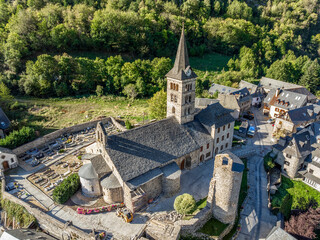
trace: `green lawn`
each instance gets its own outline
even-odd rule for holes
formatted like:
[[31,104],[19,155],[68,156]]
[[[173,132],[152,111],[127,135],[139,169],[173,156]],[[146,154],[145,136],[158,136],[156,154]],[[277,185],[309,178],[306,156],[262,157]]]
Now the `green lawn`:
[[229,224],[225,224],[214,218],[211,218],[199,231],[199,232],[207,234],[211,236],[219,236],[222,232],[228,225]]
[[241,125],[241,121],[235,121],[234,130],[237,130],[238,131]]
[[206,197],[202,199],[197,202],[196,201],[196,205],[195,209],[192,214],[188,215],[183,218],[185,220],[189,220],[193,218],[193,216],[194,216],[201,210],[206,207],[207,203],[207,197]]
[[272,197],[272,207],[280,207],[283,200],[287,194],[290,194],[293,198],[293,200],[291,208],[292,210],[297,209],[299,205],[298,203],[298,199],[302,197],[306,198],[307,196],[308,198],[313,197],[320,205],[320,193],[316,190],[301,181],[293,180],[290,179],[283,176],[281,176],[281,182],[282,180],[281,186],[276,193]]
[[[128,101],[125,97],[105,96],[100,98],[95,96],[90,96],[88,97],[79,97],[57,98],[44,99],[34,98],[18,98],[14,101],[18,101],[19,105],[14,109],[7,111],[7,115],[12,121],[14,127],[19,128],[23,126],[29,126],[34,128],[39,131],[41,135],[51,132],[55,130],[96,119],[97,117],[104,116],[108,117],[109,116],[117,117],[119,116],[125,119],[129,119],[133,124],[148,118],[148,105],[146,99],[139,99],[132,101]],[[12,103],[6,103],[4,104],[12,105]]]

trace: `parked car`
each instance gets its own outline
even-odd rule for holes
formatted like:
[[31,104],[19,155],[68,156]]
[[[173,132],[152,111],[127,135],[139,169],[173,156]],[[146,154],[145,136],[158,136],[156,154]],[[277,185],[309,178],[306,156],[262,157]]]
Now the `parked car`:
[[253,120],[254,118],[255,117],[249,114],[246,114],[242,117],[249,120]]
[[274,121],[276,120],[271,118],[267,120],[268,121],[266,122],[270,124],[276,122]]
[[246,135],[249,125],[248,121],[243,121],[240,126],[238,131],[240,135],[245,136],[246,136]]
[[14,183],[12,182],[11,182],[7,184],[5,188],[6,191],[10,191],[16,188]]
[[43,158],[44,156],[44,154],[42,153],[40,153],[36,155],[35,158],[36,159],[38,160]]
[[254,126],[250,126],[248,130],[247,134],[249,137],[253,137],[255,134],[256,130]]

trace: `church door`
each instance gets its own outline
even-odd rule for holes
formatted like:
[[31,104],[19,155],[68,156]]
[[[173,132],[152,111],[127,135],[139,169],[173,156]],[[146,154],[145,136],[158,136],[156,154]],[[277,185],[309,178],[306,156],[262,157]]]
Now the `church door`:
[[180,167],[180,168],[182,171],[185,167],[185,160],[184,158],[181,162]]
[[186,167],[189,168],[191,167],[191,159],[192,158],[188,157],[186,159]]
[[8,161],[4,161],[2,164],[3,166],[4,171],[5,170],[9,169],[9,166]]

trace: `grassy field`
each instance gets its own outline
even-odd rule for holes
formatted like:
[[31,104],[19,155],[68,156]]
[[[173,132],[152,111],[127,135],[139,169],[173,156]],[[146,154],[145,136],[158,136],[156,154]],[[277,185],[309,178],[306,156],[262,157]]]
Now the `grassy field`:
[[106,116],[120,117],[124,119],[129,119],[132,123],[136,123],[144,119],[148,118],[148,105],[146,99],[141,99],[130,101],[123,97],[105,96],[100,98],[93,96],[90,97],[53,99],[23,98],[19,98],[15,100],[20,104],[13,110],[8,111],[8,116],[12,121],[13,125],[34,127],[36,130],[40,131],[41,135],[51,132],[55,130],[96,119],[97,117]]
[[310,197],[314,198],[320,205],[320,193],[316,190],[301,181],[293,180],[290,179],[283,176],[281,176],[281,180],[282,180],[281,186],[276,193],[272,197],[272,207],[280,207],[283,200],[287,194],[290,194],[293,198],[292,207],[291,205],[291,210],[297,209],[299,205],[298,203],[298,199],[302,197],[307,198],[305,197],[312,198]]
[[199,232],[207,234],[211,236],[219,236],[228,225],[223,223],[218,220],[214,218],[211,218],[199,231]]

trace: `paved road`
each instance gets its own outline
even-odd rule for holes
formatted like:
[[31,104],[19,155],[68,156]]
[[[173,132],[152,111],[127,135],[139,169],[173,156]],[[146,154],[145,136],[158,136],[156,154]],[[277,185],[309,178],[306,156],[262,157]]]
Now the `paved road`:
[[248,192],[248,196],[244,204],[244,208],[241,214],[241,230],[237,239],[241,240],[258,239],[265,238],[276,223],[276,217],[271,214],[268,208],[267,180],[267,176],[263,166],[263,156],[271,150],[272,143],[270,134],[272,131],[272,125],[266,123],[266,118],[257,110],[253,110],[255,114],[255,120],[251,123],[256,125],[257,129],[257,133],[254,138],[249,140],[247,146],[256,148],[257,154],[248,159],[248,166],[249,170],[248,179],[248,183],[250,187]]

